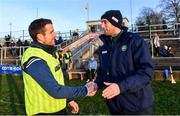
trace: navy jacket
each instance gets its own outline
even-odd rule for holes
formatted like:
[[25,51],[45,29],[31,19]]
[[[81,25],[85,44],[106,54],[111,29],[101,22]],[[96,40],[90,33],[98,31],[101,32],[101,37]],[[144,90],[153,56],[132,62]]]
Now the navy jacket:
[[104,86],[103,82],[107,82],[116,83],[119,85],[120,90],[120,94],[117,96],[109,100],[107,100],[109,107],[115,111],[115,112],[121,110],[129,112],[139,112],[153,105],[153,95],[150,83],[151,80],[153,75],[153,65],[151,56],[148,48],[144,39],[136,34],[128,32],[125,30],[117,39],[117,40],[113,45],[110,37],[105,35],[101,35],[100,38],[104,44],[99,49],[99,57],[100,65],[98,71],[98,76],[96,82],[99,88],[105,87]]

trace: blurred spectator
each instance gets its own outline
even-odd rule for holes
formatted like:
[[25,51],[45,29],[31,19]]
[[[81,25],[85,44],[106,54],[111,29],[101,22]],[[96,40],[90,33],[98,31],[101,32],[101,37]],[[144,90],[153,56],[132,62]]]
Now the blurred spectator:
[[23,44],[23,46],[25,46],[23,51],[23,48],[21,48],[21,52],[23,53],[20,54],[23,54],[24,50],[25,50],[30,46],[30,42],[27,40],[25,40]]
[[155,56],[159,56],[160,52],[160,46],[159,37],[157,33],[154,33],[153,37],[154,35],[153,39],[154,38],[153,44],[154,48],[154,54]]
[[75,39],[79,38],[79,33],[76,31],[74,31],[73,34],[73,40],[75,37]]
[[88,81],[90,80],[91,82],[93,80],[94,82],[95,75],[97,68],[97,62],[94,57],[93,55],[89,60],[88,63],[88,71],[87,72],[88,78],[87,82]]
[[15,43],[12,39],[9,45],[10,47],[14,47],[15,45]]
[[30,44],[28,40],[25,40],[24,43],[23,47],[24,46],[29,46]]
[[73,32],[73,36],[79,36],[79,33],[75,31]]
[[10,44],[11,49],[10,50],[11,54],[14,56],[18,55],[17,54],[17,49],[14,41],[12,40]]
[[[174,24],[175,26],[176,32],[175,36],[180,37],[180,23],[175,22]],[[180,43],[180,38],[179,41]]]
[[70,36],[72,36],[72,33],[70,29],[69,34],[70,32]]
[[163,71],[163,76],[165,80],[169,77],[169,71],[166,67]]
[[168,48],[168,56],[170,57],[174,57],[175,56],[175,52],[173,48],[170,46]]
[[21,40],[19,38],[18,41],[16,43],[17,46],[22,46],[23,44]]
[[167,44],[166,46],[165,44],[163,50],[162,48],[161,56],[166,57],[170,56],[169,55],[168,48]]
[[166,32],[167,26],[166,21],[164,19],[162,20],[164,33],[167,34],[167,30]]
[[[17,43],[16,41],[16,46],[19,46],[17,47],[22,46],[23,46],[23,44],[21,40],[22,39],[18,39]],[[22,48],[21,47],[21,51],[20,48],[17,48],[17,55],[19,56],[20,55],[20,51],[22,52],[23,52]],[[23,53],[21,53],[21,54],[22,54]]]
[[55,41],[55,45],[57,45],[63,42],[62,36],[59,36],[59,38],[56,38]]
[[93,34],[94,33],[96,32],[95,27],[93,24],[91,27],[90,25],[90,30]]
[[4,40],[5,38],[5,46],[9,47],[10,43],[11,36],[10,35],[6,35],[8,36],[5,36]]

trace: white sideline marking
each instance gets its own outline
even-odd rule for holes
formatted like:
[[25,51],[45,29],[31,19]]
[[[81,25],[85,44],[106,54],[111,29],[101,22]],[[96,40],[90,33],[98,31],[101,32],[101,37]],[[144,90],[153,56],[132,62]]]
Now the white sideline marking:
[[[2,103],[11,104],[13,103],[12,102],[1,100],[0,101]],[[18,105],[23,105],[25,104],[14,103],[12,104]]]

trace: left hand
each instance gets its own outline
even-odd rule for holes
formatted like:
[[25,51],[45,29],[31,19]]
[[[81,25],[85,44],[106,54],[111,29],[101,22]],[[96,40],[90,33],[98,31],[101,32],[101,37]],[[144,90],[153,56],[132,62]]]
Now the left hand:
[[78,105],[75,101],[71,101],[70,103],[69,101],[69,106],[72,107],[72,111],[70,111],[74,114],[77,114],[79,111],[79,106]]
[[102,95],[104,98],[110,99],[120,94],[120,89],[118,85],[119,84],[113,83],[104,82],[105,85],[107,86],[106,89],[103,90]]

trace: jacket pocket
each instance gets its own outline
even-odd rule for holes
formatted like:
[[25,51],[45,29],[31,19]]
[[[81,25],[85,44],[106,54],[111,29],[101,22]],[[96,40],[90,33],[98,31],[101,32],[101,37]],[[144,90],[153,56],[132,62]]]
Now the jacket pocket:
[[125,93],[127,94],[120,95],[118,98],[119,107],[120,105],[121,107],[124,111],[133,112],[137,112],[141,110],[141,104],[140,106],[141,102],[138,97],[137,93]]

